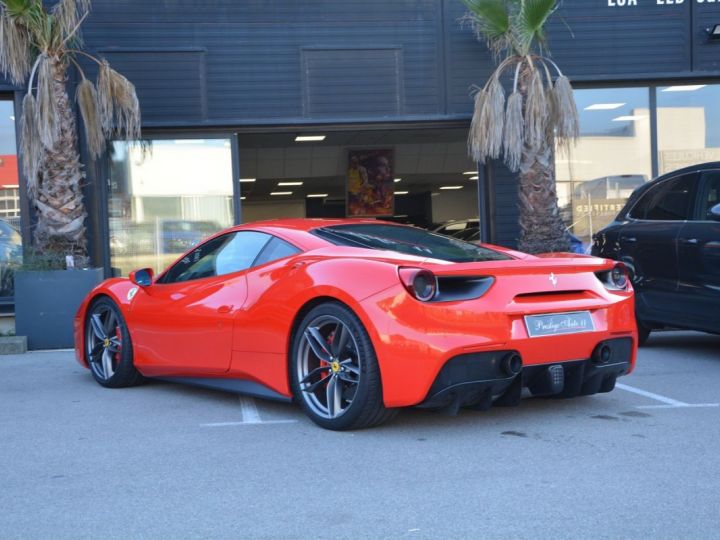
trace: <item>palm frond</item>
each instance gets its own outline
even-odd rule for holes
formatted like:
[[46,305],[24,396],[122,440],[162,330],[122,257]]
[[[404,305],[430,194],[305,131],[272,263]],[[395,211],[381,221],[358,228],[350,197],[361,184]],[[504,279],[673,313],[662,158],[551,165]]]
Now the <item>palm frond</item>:
[[525,127],[525,141],[537,145],[540,140],[544,141],[548,110],[547,98],[543,81],[543,75],[537,68],[533,67],[530,75],[525,106],[525,113],[524,117]]
[[79,84],[76,91],[76,100],[83,120],[88,148],[93,158],[97,159],[101,154],[105,147],[105,139],[100,118],[99,107],[96,90],[92,82],[84,78]]
[[141,121],[139,104],[134,85],[125,77],[111,68],[104,59],[101,63],[97,81],[97,92],[101,123],[106,137],[110,136],[115,129],[128,140],[134,140],[139,138]]
[[485,90],[485,94],[481,104],[481,109],[478,114],[478,119],[476,124],[469,134],[468,146],[475,160],[484,163],[488,158],[495,159],[501,155],[503,144],[502,138],[503,134],[505,111],[505,93],[496,70]]
[[569,80],[566,76],[560,75],[555,82],[553,92],[557,104],[556,136],[559,144],[563,144],[573,142],[579,135],[579,118],[576,104],[574,99],[573,90]]
[[540,44],[544,44],[545,40],[544,27],[550,16],[554,13],[558,6],[558,0],[524,0],[521,5],[518,15],[514,20],[514,31],[518,38],[519,45],[521,54],[528,54],[532,46],[533,41],[537,40]]
[[77,44],[81,42],[80,36],[78,31],[79,26],[83,19],[90,11],[90,0],[60,0],[54,7],[51,12],[59,29],[58,34],[62,43],[73,37]]
[[31,47],[29,37],[26,29],[20,25],[16,24],[10,11],[0,8],[0,70],[9,77],[14,84],[19,85],[24,82],[31,69]]
[[504,160],[510,171],[515,172],[518,170],[521,160],[524,142],[523,95],[519,92],[515,90],[508,99],[505,117],[505,122],[503,138],[504,156]]
[[462,0],[470,12],[461,21],[470,23],[478,38],[485,41],[489,49],[497,54],[509,47],[512,39],[511,32],[511,18],[510,7],[513,2],[508,0]]
[[[41,140],[44,147],[52,151],[59,136],[59,129],[58,114],[53,86],[55,85],[53,70],[53,62],[59,61],[42,54],[38,65],[38,80],[36,97],[37,109],[36,113],[40,140]],[[64,84],[63,80],[60,84]]]

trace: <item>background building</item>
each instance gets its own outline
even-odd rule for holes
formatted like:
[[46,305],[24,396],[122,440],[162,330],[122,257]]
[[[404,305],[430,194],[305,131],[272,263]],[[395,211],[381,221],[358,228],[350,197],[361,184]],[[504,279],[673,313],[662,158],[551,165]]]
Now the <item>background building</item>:
[[[498,163],[479,168],[467,158],[465,141],[472,111],[471,87],[484,84],[494,65],[491,56],[460,21],[465,9],[459,0],[305,0],[189,1],[93,0],[93,12],[84,25],[85,47],[104,56],[136,85],[142,108],[145,147],[113,143],[104,159],[88,164],[87,196],[92,259],[97,264],[123,273],[140,266],[160,267],[203,236],[233,223],[275,217],[346,216],[349,175],[392,178],[390,191],[356,193],[367,207],[390,201],[391,219],[430,227],[451,219],[486,219],[491,242],[513,246],[517,239],[516,178]],[[661,172],[720,157],[720,40],[712,39],[711,31],[720,21],[720,3],[698,0],[565,0],[554,20],[549,35],[551,54],[575,85],[583,135],[571,155],[556,155],[558,190],[563,215],[571,231],[585,240],[614,215],[633,188]],[[23,90],[0,82],[0,220],[18,228],[27,243],[33,220],[17,170],[16,121]],[[4,267],[17,255],[18,236],[0,231]],[[352,155],[360,157],[365,171],[349,173]],[[11,300],[12,288],[2,280],[6,302]]]

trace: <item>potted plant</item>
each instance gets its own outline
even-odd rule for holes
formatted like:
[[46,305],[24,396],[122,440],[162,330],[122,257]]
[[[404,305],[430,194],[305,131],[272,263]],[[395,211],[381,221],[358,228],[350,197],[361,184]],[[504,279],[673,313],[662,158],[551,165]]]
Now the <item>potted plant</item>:
[[[50,325],[69,327],[76,307],[92,282],[97,283],[102,277],[102,271],[78,271],[89,266],[85,220],[87,215],[81,190],[85,175],[79,152],[76,122],[68,89],[70,68],[76,68],[80,80],[75,90],[75,98],[84,127],[85,138],[91,159],[96,159],[102,154],[109,137],[118,134],[130,140],[138,140],[140,133],[140,110],[134,86],[123,76],[111,68],[107,61],[93,56],[82,49],[80,27],[90,12],[90,0],[60,0],[47,9],[42,0],[1,0],[0,5],[0,69],[14,84],[26,86],[27,91],[22,104],[21,131],[21,161],[28,194],[34,213],[32,247],[21,270],[15,273],[17,333],[28,332],[29,348],[69,346],[72,334],[65,340],[34,340],[33,334],[52,336],[48,328],[38,328],[48,310],[40,302],[40,284],[48,284],[52,305],[62,304],[67,307],[49,318]],[[98,64],[96,83],[88,78],[79,61],[79,57]]]

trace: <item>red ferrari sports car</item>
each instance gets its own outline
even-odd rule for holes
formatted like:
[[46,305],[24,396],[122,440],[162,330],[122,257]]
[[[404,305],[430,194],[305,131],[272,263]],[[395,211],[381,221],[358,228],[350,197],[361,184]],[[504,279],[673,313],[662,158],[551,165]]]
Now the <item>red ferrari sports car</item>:
[[221,232],[186,253],[155,278],[151,269],[134,270],[128,278],[112,278],[97,286],[82,303],[75,320],[76,356],[101,386],[114,388],[133,385],[151,377],[300,403],[307,415],[321,427],[339,430],[375,426],[389,419],[401,407],[486,409],[493,404],[518,404],[524,387],[534,395],[576,396],[612,391],[617,377],[632,372],[638,348],[632,289],[622,265],[606,259],[573,255],[538,257],[488,245],[477,245],[417,228],[372,220],[273,220],[271,221],[238,226]]

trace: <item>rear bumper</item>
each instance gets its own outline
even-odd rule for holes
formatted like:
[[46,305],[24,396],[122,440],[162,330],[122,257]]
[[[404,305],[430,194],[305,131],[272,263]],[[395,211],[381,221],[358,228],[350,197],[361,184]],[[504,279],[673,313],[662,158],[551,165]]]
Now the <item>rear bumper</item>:
[[559,397],[572,397],[612,391],[617,377],[630,373],[633,356],[633,339],[628,337],[600,340],[589,358],[545,364],[523,365],[514,370],[510,368],[508,359],[518,355],[518,351],[506,350],[459,355],[452,358],[441,369],[425,398],[418,406],[424,408],[449,408],[457,410],[461,407],[487,409],[495,402],[505,405],[517,405],[524,387],[534,395],[551,395]]

